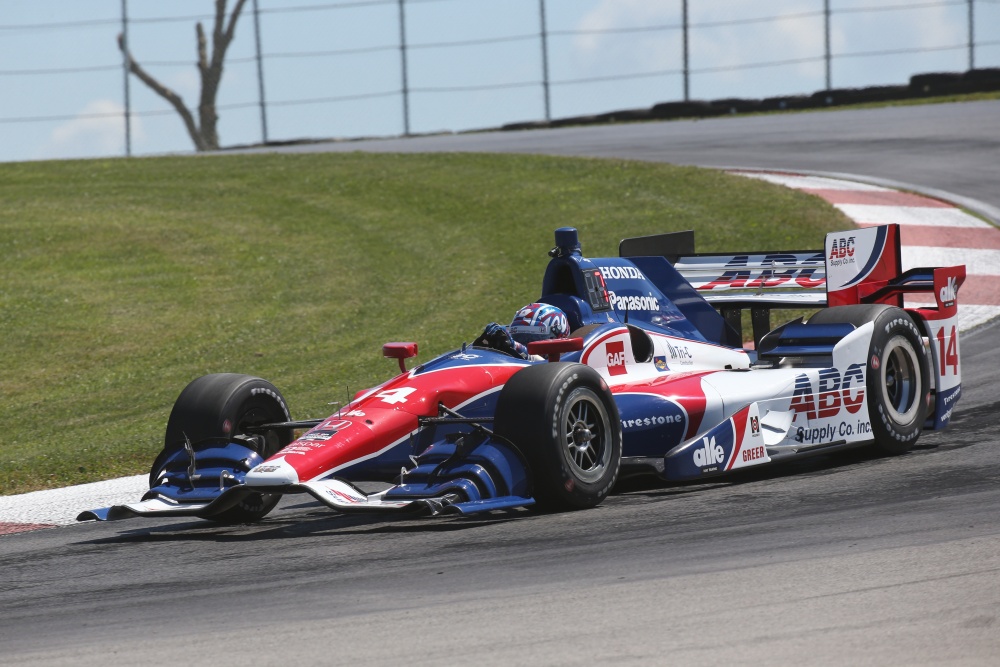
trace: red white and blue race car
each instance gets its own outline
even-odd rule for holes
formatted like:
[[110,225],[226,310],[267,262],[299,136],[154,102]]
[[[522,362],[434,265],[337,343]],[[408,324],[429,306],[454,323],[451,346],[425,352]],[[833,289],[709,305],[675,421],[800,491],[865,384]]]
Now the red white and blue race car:
[[[624,240],[617,258],[585,258],[575,228],[558,228],[537,302],[562,309],[572,331],[569,336],[530,343],[527,358],[493,347],[485,337],[407,370],[405,360],[417,355],[417,343],[386,343],[383,354],[398,359],[401,374],[360,394],[328,418],[294,422],[280,390],[260,377],[218,373],[193,380],[180,394],[168,419],[164,448],[152,465],[149,491],[136,503],[83,512],[79,520],[107,520],[135,516],[197,516],[225,523],[261,520],[284,494],[306,493],[335,510],[420,510],[463,514],[532,505],[558,509],[591,507],[603,501],[622,472],[648,472],[669,481],[694,480],[834,450],[870,444],[891,455],[910,450],[923,429],[944,429],[962,392],[956,296],[965,278],[965,266],[901,270],[899,228],[892,225],[829,234],[822,251],[697,254],[692,231]],[[816,313],[770,330],[771,308],[820,308]],[[754,349],[745,349],[740,321],[748,307],[753,325]],[[392,485],[376,493],[364,493],[356,484],[372,480]],[[903,295],[912,295],[926,305],[904,308]]]

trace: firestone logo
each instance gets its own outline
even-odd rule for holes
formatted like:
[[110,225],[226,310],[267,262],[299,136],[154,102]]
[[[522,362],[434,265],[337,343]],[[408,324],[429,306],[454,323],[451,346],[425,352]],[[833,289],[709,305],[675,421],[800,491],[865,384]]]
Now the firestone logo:
[[717,444],[714,436],[710,439],[704,436],[702,446],[694,450],[693,457],[694,464],[699,467],[703,468],[722,464],[724,460],[724,450],[722,446]]

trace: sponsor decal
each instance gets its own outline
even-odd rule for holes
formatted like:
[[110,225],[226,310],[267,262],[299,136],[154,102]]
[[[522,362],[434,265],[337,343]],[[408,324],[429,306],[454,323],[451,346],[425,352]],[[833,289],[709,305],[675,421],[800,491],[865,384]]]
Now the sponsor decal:
[[664,372],[670,370],[665,356],[656,356],[653,361],[656,369],[660,372]]
[[940,291],[940,300],[947,305],[949,305],[956,300],[958,287],[957,282],[957,276],[948,276],[947,283]]
[[871,425],[869,421],[860,420],[853,424],[845,421],[838,424],[827,424],[811,428],[799,427],[795,430],[794,441],[801,443],[811,443],[830,442],[835,439],[843,439],[860,435],[867,435],[871,433]]
[[300,441],[325,441],[330,439],[340,431],[345,429],[352,425],[350,421],[334,419],[330,419],[306,433],[299,438]]
[[823,369],[819,371],[818,386],[814,388],[808,375],[802,374],[796,377],[794,393],[790,405],[791,409],[811,420],[835,417],[843,409],[852,414],[857,413],[863,404],[865,391],[864,373],[861,364],[851,364],[842,375],[836,368]]
[[837,259],[846,259],[855,255],[855,245],[856,241],[854,236],[836,239],[832,245],[830,254],[828,259],[832,260]]
[[764,446],[756,446],[742,450],[742,463],[748,463],[760,459],[764,459],[767,455]]
[[750,419],[752,435],[759,435],[760,431],[759,416],[754,416]]
[[270,473],[278,471],[280,468],[280,466],[272,465],[257,465],[253,470],[253,472],[260,473]]
[[689,365],[693,364],[693,356],[688,347],[681,345],[674,345],[668,339],[666,342],[671,358],[680,364],[685,365]]
[[706,468],[721,465],[724,460],[724,451],[721,445],[716,444],[716,439],[713,435],[710,440],[707,436],[703,438],[702,446],[694,450],[693,455],[693,461],[695,465],[701,468]]
[[598,267],[602,275],[605,280],[616,279],[622,279],[647,280],[643,273],[634,266],[626,266],[622,267],[614,266],[603,266]]
[[683,416],[679,414],[673,415],[661,415],[649,416],[633,419],[622,420],[622,426],[625,430],[637,428],[671,424],[683,424],[685,420]]
[[619,310],[638,311],[651,311],[656,312],[660,310],[660,305],[657,299],[651,293],[647,296],[620,296],[609,290],[608,294],[610,302],[614,308]]
[[627,369],[625,363],[624,343],[620,340],[606,343],[607,364],[609,375],[620,375],[627,374]]
[[325,492],[330,496],[337,500],[354,504],[355,503],[363,502],[367,499],[363,497],[350,495],[338,489],[325,488]]
[[343,412],[343,416],[348,417],[365,417],[366,415],[364,411],[359,409],[353,409],[349,411],[344,413]]
[[[698,288],[700,290],[758,288],[775,287],[789,283],[793,283],[804,288],[814,288],[824,285],[824,279],[812,277],[822,269],[818,266],[799,268],[797,256],[784,253],[773,253],[765,255],[761,263],[769,268],[750,268],[750,255],[736,255],[726,265],[727,270],[721,276]],[[825,259],[821,253],[810,257],[806,261],[810,263],[818,263]]]
[[455,359],[468,361],[480,358],[480,355],[467,353],[460,353],[453,356],[452,358]]

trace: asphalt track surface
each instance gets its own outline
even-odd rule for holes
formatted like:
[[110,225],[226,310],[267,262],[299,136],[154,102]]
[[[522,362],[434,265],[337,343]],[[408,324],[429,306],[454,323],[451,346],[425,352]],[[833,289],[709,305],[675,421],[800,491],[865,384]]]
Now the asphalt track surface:
[[[288,498],[259,526],[218,527],[206,522],[164,519],[82,524],[0,538],[0,664],[102,665],[180,662],[192,664],[538,664],[995,664],[1000,644],[1000,472],[997,467],[997,370],[1000,366],[1000,325],[994,323],[965,334],[962,340],[964,394],[949,431],[924,434],[915,450],[900,457],[875,457],[860,452],[822,457],[711,484],[671,485],[632,481],[595,510],[557,515],[521,511],[484,518],[401,518],[338,516],[300,497]],[[888,110],[885,125],[906,136],[919,135],[932,115],[948,140],[880,143],[878,156],[862,149],[872,130],[848,121],[842,141],[803,135],[802,142],[826,144],[829,164],[817,169],[868,175],[958,192],[996,205],[998,194],[985,185],[982,169],[997,171],[980,151],[984,136],[966,117],[968,104],[927,111]],[[713,138],[708,121],[694,124],[707,142],[702,155],[727,165],[814,169],[793,141],[804,115],[724,121],[756,123],[760,132],[782,137],[795,164],[765,163],[759,139]],[[580,144],[610,146],[606,127],[572,131]],[[648,158],[657,141],[634,136],[636,157]],[[993,115],[991,137],[1000,137],[1000,104],[979,106]],[[626,126],[628,132],[670,133],[659,124]],[[830,114],[808,114],[828,117],[813,129],[838,123]],[[686,151],[698,152],[693,136]]]

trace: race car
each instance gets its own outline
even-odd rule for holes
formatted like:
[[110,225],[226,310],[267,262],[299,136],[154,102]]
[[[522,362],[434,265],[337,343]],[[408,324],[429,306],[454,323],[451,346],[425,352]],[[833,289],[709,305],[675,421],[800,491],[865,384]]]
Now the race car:
[[[890,455],[911,450],[922,430],[946,428],[962,391],[956,297],[965,277],[965,266],[901,270],[899,226],[889,225],[828,234],[823,250],[696,254],[692,231],[622,240],[619,257],[589,258],[583,254],[576,228],[558,228],[537,302],[562,309],[571,334],[529,344],[526,356],[493,346],[484,337],[408,369],[406,361],[418,355],[417,342],[385,343],[384,356],[398,360],[400,374],[359,394],[327,418],[295,421],[281,392],[267,380],[240,374],[214,374],[195,379],[180,393],[167,422],[164,447],[151,466],[149,491],[135,503],[82,512],[79,520],[108,520],[134,516],[195,516],[228,523],[260,521],[285,494],[306,494],[337,511],[417,511],[467,514],[527,506],[560,510],[592,507],[604,501],[622,473],[648,473],[669,481],[695,480],[856,446],[873,446]],[[815,313],[769,330],[772,308],[817,308]],[[741,312],[750,309],[754,343],[743,339]],[[361,490],[364,482],[383,482],[377,493]]]

